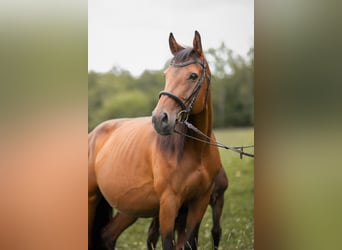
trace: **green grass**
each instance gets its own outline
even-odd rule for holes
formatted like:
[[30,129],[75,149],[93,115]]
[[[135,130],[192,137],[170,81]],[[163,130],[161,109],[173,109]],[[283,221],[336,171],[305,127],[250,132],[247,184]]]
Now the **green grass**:
[[[229,179],[229,187],[225,194],[225,203],[221,219],[222,231],[222,236],[219,250],[239,249],[248,250],[253,248],[254,240],[254,158],[244,157],[241,161],[238,154],[224,149],[220,149],[221,159]],[[147,232],[151,219],[139,219],[136,223],[126,230],[118,239],[116,249],[120,250],[133,249],[146,249],[146,244]],[[225,144],[233,146],[248,145],[254,144],[254,132],[253,128],[234,128],[214,131],[218,141]],[[199,250],[206,250],[213,249],[211,238],[211,229],[212,223],[210,206],[208,208],[202,222],[199,235]],[[156,249],[161,249],[161,245],[159,241]],[[253,153],[253,150],[248,151]]]

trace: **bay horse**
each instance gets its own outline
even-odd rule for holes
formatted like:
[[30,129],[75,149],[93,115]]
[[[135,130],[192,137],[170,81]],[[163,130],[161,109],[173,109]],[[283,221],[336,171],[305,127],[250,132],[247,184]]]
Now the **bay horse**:
[[171,32],[169,38],[169,44],[173,57],[171,64],[165,72],[165,89],[160,92],[160,98],[151,116],[127,119],[115,119],[104,122],[97,126],[88,136],[88,232],[90,249],[103,249],[101,234],[102,229],[110,222],[113,207],[125,216],[125,224],[132,224],[138,217],[159,217],[159,224],[163,250],[176,249],[174,230],[176,218],[182,206],[186,206],[186,241],[197,249],[197,235],[199,226],[210,199],[211,190],[214,180],[221,168],[221,162],[218,149],[205,143],[190,139],[186,135],[198,136],[203,140],[208,140],[187,129],[184,125],[184,120],[190,122],[205,134],[215,140],[212,126],[213,118],[210,83],[210,70],[203,53],[200,34],[196,30],[193,42],[193,47],[185,48],[177,43]]
[[[220,220],[222,213],[224,202],[224,193],[228,187],[228,179],[223,167],[222,167],[218,174],[215,178],[213,188],[211,192],[210,201],[209,205],[211,206],[212,214],[212,223],[213,221],[211,232],[214,248],[215,250],[219,249],[219,244],[221,237],[222,231],[221,227]],[[102,231],[101,235],[103,242],[104,246],[107,246],[107,249],[115,249],[116,242],[118,238],[124,230],[132,224],[124,224],[126,216],[119,212],[117,212],[114,217],[111,221]],[[149,227],[148,233],[147,244],[147,249],[152,250],[156,249],[156,245],[158,241],[159,237],[159,217],[154,217]],[[185,235],[185,222],[187,213],[186,207],[179,211],[175,223],[175,229],[178,233],[178,239],[181,243],[180,244],[181,246],[184,242],[180,240],[180,237],[184,239]],[[191,246],[192,250],[195,246]]]

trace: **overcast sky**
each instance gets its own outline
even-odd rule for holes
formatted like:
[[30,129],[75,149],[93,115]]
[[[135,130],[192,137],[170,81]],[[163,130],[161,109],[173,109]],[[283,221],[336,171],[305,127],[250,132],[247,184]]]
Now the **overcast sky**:
[[236,53],[245,56],[254,43],[254,1],[250,0],[147,0],[124,0],[120,1],[106,0],[88,0],[88,70],[93,70],[99,72],[106,72],[116,65],[128,70],[134,75],[140,75],[145,69],[160,70],[171,56],[168,44],[169,33],[172,32],[179,43],[185,45],[192,45],[194,31],[198,30],[201,35],[203,49],[216,48],[223,42]]

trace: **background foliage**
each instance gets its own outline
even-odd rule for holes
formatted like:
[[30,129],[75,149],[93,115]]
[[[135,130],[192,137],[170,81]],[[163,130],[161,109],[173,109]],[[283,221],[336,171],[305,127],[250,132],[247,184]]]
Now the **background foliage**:
[[[163,72],[169,63],[166,62],[164,68],[160,70],[154,71],[147,70],[138,77],[132,76],[130,72],[124,69],[117,67],[113,67],[109,72],[105,73],[89,72],[88,77],[88,118],[89,130],[93,129],[96,125],[105,120],[122,117],[132,117],[150,115],[158,100],[158,94],[164,87],[164,79]],[[236,55],[222,43],[220,47],[206,51],[206,56],[212,72],[212,83],[214,114],[214,127],[249,126],[253,125],[253,105],[254,101],[253,97],[254,81],[254,49],[251,48],[247,58]]]

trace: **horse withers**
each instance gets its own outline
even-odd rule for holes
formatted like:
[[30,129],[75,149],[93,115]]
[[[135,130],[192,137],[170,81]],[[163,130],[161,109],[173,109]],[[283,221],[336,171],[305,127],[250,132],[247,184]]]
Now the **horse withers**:
[[221,168],[221,163],[218,149],[207,144],[190,139],[185,135],[198,136],[184,126],[183,122],[187,120],[208,136],[215,140],[212,125],[212,109],[210,79],[211,73],[203,52],[199,33],[196,30],[192,48],[184,48],[178,44],[171,33],[169,39],[170,50],[174,56],[170,65],[165,72],[165,88],[160,94],[160,98],[153,112],[151,117],[109,120],[97,126],[88,136],[88,195],[89,249],[100,249],[102,244],[101,232],[110,221],[113,207],[125,215],[124,224],[131,225],[138,217],[159,217],[159,223],[163,249],[176,249],[174,230],[176,218],[181,207],[186,206],[187,210],[186,223],[186,240],[191,245],[196,245],[199,226],[210,199],[211,189],[215,178]]

